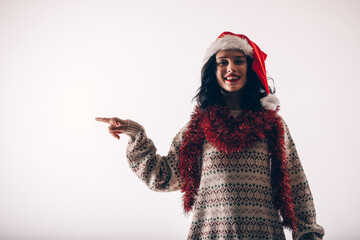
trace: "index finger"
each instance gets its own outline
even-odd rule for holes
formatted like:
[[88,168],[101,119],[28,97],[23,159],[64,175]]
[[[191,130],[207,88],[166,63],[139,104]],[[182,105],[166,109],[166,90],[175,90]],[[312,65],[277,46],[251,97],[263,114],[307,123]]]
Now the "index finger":
[[95,120],[97,121],[104,122],[110,124],[110,120],[112,119],[108,118],[104,118],[96,117]]

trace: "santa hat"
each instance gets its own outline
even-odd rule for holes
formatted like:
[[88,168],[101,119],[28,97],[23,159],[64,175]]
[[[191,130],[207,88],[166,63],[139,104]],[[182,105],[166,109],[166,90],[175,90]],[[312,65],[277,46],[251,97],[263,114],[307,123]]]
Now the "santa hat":
[[267,96],[261,99],[261,103],[265,109],[275,110],[279,104],[278,99],[274,95],[270,95],[270,91],[266,74],[265,62],[267,55],[253,42],[249,38],[244,35],[240,34],[235,34],[231,32],[223,32],[210,46],[206,51],[204,59],[204,64],[209,60],[211,56],[222,50],[239,50],[243,51],[245,55],[249,56],[253,61],[252,66],[252,70],[256,73],[264,87]]

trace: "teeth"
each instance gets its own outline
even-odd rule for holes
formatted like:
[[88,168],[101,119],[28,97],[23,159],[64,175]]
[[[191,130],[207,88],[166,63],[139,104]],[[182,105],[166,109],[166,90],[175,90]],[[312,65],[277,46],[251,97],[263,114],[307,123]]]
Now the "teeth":
[[235,80],[239,79],[239,77],[226,77],[227,80]]

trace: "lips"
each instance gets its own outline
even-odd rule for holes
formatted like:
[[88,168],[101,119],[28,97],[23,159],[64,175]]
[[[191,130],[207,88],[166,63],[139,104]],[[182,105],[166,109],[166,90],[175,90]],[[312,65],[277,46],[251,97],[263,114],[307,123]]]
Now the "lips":
[[229,82],[235,82],[239,80],[240,78],[240,76],[236,75],[227,75],[226,77],[225,75],[225,80]]

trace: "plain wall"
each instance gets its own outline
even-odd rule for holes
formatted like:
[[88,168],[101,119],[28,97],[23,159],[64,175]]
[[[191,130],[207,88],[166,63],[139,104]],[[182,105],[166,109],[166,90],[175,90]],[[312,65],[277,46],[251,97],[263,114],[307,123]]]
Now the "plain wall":
[[325,228],[327,240],[354,239],[360,235],[359,208],[360,197],[359,184],[359,103],[360,1],[239,1],[204,1],[146,1],[0,1],[0,239],[13,240],[46,240],[186,239],[191,219],[183,216],[180,193],[158,193],[150,191],[130,170],[125,153],[128,136],[122,136],[120,142],[107,133],[107,124],[95,122],[94,117],[116,117],[132,119],[142,124],[162,155],[166,154],[174,136],[188,120],[194,104],[191,100],[199,86],[200,71],[205,50],[222,31],[230,31],[246,34],[269,55],[266,62],[268,75],[274,78],[281,105],[280,113],[287,123],[294,139],[313,194],[319,224]]

